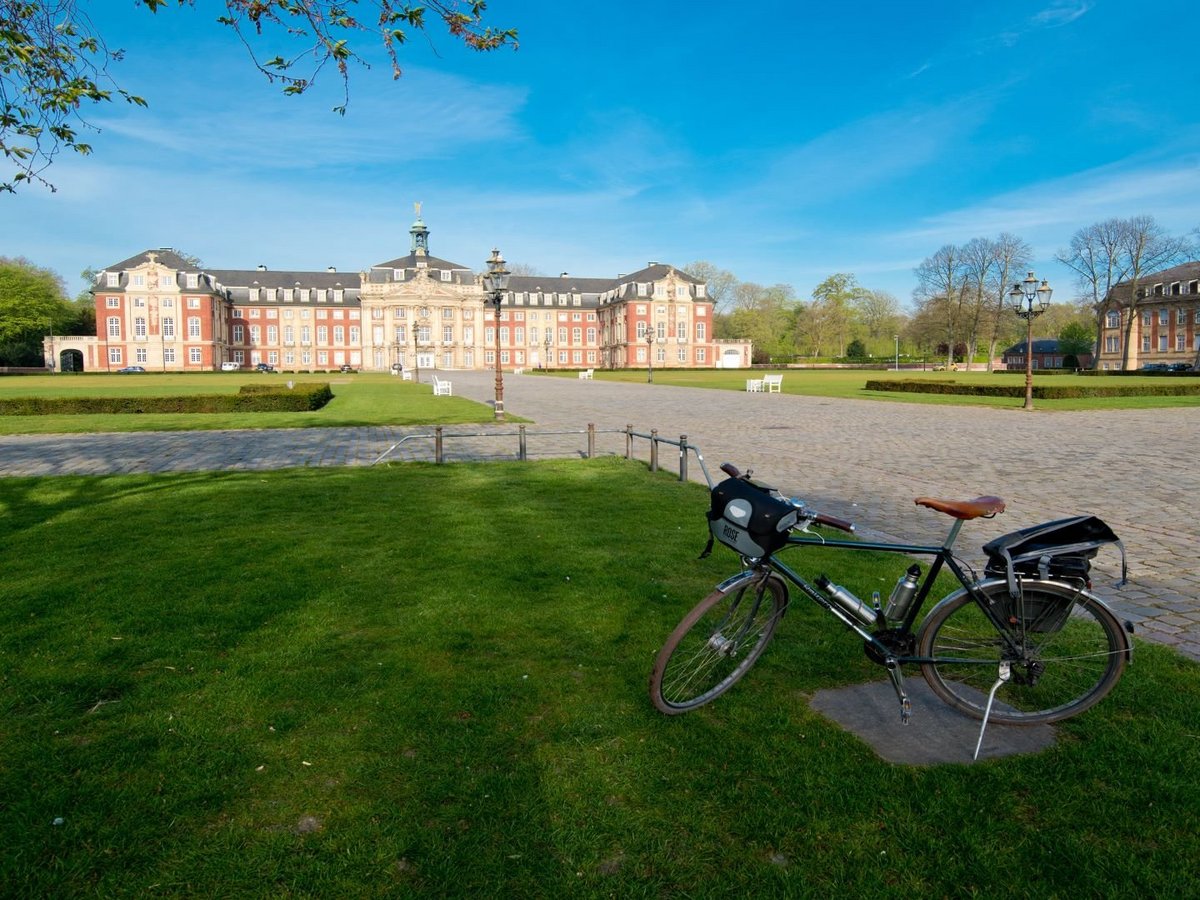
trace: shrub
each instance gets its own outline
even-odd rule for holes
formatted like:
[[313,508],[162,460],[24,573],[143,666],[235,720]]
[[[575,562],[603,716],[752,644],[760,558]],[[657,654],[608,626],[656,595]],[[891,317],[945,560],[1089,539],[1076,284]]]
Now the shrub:
[[165,397],[28,397],[0,400],[0,415],[127,414],[150,413],[198,413],[312,411],[322,408],[334,397],[328,383],[305,383],[290,389],[283,385],[245,385],[235,394],[169,396]]
[[[1186,384],[1105,386],[1090,384],[1063,386],[1035,385],[1033,387],[1033,397],[1040,399],[1067,399],[1134,396],[1191,396],[1200,395],[1200,384]],[[1022,398],[1025,392],[1023,385],[1004,385],[964,384],[951,381],[928,381],[907,380],[903,381],[867,381],[865,390],[957,395]]]

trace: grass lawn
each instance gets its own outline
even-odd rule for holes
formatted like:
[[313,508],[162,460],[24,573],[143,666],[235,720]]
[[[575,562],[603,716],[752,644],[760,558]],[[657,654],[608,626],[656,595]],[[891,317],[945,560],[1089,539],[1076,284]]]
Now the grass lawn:
[[[1019,409],[1025,402],[1021,399],[867,391],[863,388],[868,380],[921,380],[1024,386],[1024,372],[988,373],[984,372],[882,371],[831,369],[683,370],[657,370],[653,372],[654,384],[744,391],[746,379],[772,373],[783,374],[782,392],[790,394],[928,404],[988,406]],[[1066,410],[1200,406],[1200,397],[1144,397],[1036,400],[1035,409]],[[1099,376],[1034,373],[1034,384],[1077,384],[1160,385],[1166,383],[1198,384],[1194,378],[1183,376],[1121,376],[1107,381]],[[596,371],[594,378],[613,381],[646,383],[647,371],[643,370]],[[576,373],[544,373],[534,370],[534,374],[547,374],[575,378]]]
[[[921,769],[882,764],[862,743],[809,710],[806,699],[816,689],[880,678],[850,634],[812,607],[796,605],[758,667],[725,697],[695,713],[668,719],[651,708],[645,686],[655,652],[678,618],[737,564],[722,548],[701,562],[707,492],[628,461],[607,460],[185,475],[0,479],[0,780],[0,893],[15,896],[789,896],[1174,897],[1194,892],[1200,833],[1195,773],[1200,770],[1200,667],[1163,647],[1139,644],[1135,662],[1109,699],[1060,729],[1058,745],[1035,757]],[[888,589],[904,562],[893,557],[846,570],[827,559],[812,562],[858,592]]]
[[[279,428],[378,425],[462,424],[494,421],[491,407],[460,397],[433,397],[431,385],[406,382],[389,375],[340,374],[302,375],[232,373],[115,375],[101,374],[28,376],[0,378],[0,398],[24,396],[170,396],[182,394],[236,393],[242,385],[310,381],[329,382],[335,397],[324,409],[310,412],[280,412],[241,414],[189,414],[0,416],[0,434],[136,431],[215,430],[242,428]],[[509,415],[510,421],[524,421]]]

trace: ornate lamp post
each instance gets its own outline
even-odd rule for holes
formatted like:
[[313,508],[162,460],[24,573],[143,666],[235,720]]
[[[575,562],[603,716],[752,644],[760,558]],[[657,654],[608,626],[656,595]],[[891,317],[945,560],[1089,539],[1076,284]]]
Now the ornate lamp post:
[[1034,274],[1031,270],[1023,282],[1014,284],[1008,295],[1016,315],[1027,322],[1025,390],[1025,400],[1023,408],[1027,410],[1033,410],[1032,387],[1032,321],[1048,309],[1052,291],[1046,280],[1041,280],[1040,287]]
[[543,362],[543,369],[548,369],[551,358],[550,356],[551,352],[552,337],[550,328],[548,326],[545,337],[545,354]]
[[648,383],[652,383],[653,379],[653,372],[652,368],[653,354],[654,334],[652,328],[648,326],[646,334],[648,361]]
[[412,320],[411,329],[411,333],[413,349],[413,358],[415,373],[414,377],[416,383],[420,384],[420,378],[419,355],[417,339],[417,324],[415,315]]
[[895,347],[895,370],[899,372],[899,357],[898,342],[899,338],[898,334],[894,335]]
[[502,298],[508,284],[510,273],[505,267],[505,261],[495,247],[491,256],[487,261],[488,272],[482,278],[484,290],[490,294],[490,301],[495,305],[495,401],[494,406],[495,420],[504,421],[503,388],[503,377],[501,363],[500,324]]

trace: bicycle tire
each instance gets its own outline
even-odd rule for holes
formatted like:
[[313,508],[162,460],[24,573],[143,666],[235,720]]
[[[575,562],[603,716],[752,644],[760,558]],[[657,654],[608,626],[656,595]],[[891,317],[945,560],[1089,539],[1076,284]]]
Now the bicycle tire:
[[658,654],[650,678],[650,696],[655,707],[667,715],[683,713],[708,703],[724,693],[746,674],[766,648],[789,601],[786,587],[777,576],[748,573],[744,578],[725,583],[698,603],[678,624]]
[[989,693],[999,677],[1001,662],[1011,663],[1011,679],[998,688],[988,722],[1029,725],[1057,722],[1083,712],[1107,696],[1122,675],[1131,649],[1128,636],[1118,619],[1097,597],[1066,583],[1023,579],[1020,598],[1011,598],[1006,580],[995,580],[978,585],[991,608],[1010,624],[1008,649],[996,627],[965,589],[941,601],[923,622],[918,635],[918,655],[934,660],[921,663],[922,673],[933,692],[952,707],[977,719],[983,718]]

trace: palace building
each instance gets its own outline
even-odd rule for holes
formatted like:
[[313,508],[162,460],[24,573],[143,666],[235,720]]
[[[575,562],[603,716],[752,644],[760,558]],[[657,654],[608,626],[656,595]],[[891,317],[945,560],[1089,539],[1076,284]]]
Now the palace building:
[[1102,303],[1103,322],[1099,360],[1101,369],[1120,370],[1126,355],[1123,342],[1128,339],[1128,368],[1132,370],[1148,365],[1195,366],[1200,363],[1200,262],[1193,261],[1141,277],[1136,286],[1136,303],[1129,303],[1135,285],[1125,281],[1113,287]]
[[207,371],[266,364],[292,371],[336,370],[343,367],[386,373],[399,367],[427,369],[493,369],[498,328],[500,365],[510,368],[635,368],[651,364],[671,368],[714,368],[723,349],[713,337],[713,307],[704,282],[670,265],[654,262],[633,273],[614,278],[512,275],[498,310],[472,269],[429,254],[429,230],[417,213],[408,254],[350,275],[331,268],[322,271],[228,270],[196,265],[169,248],[143,252],[100,270],[91,291],[96,301],[96,338],[59,337],[46,351],[59,369],[109,372],[132,365],[152,371]]

